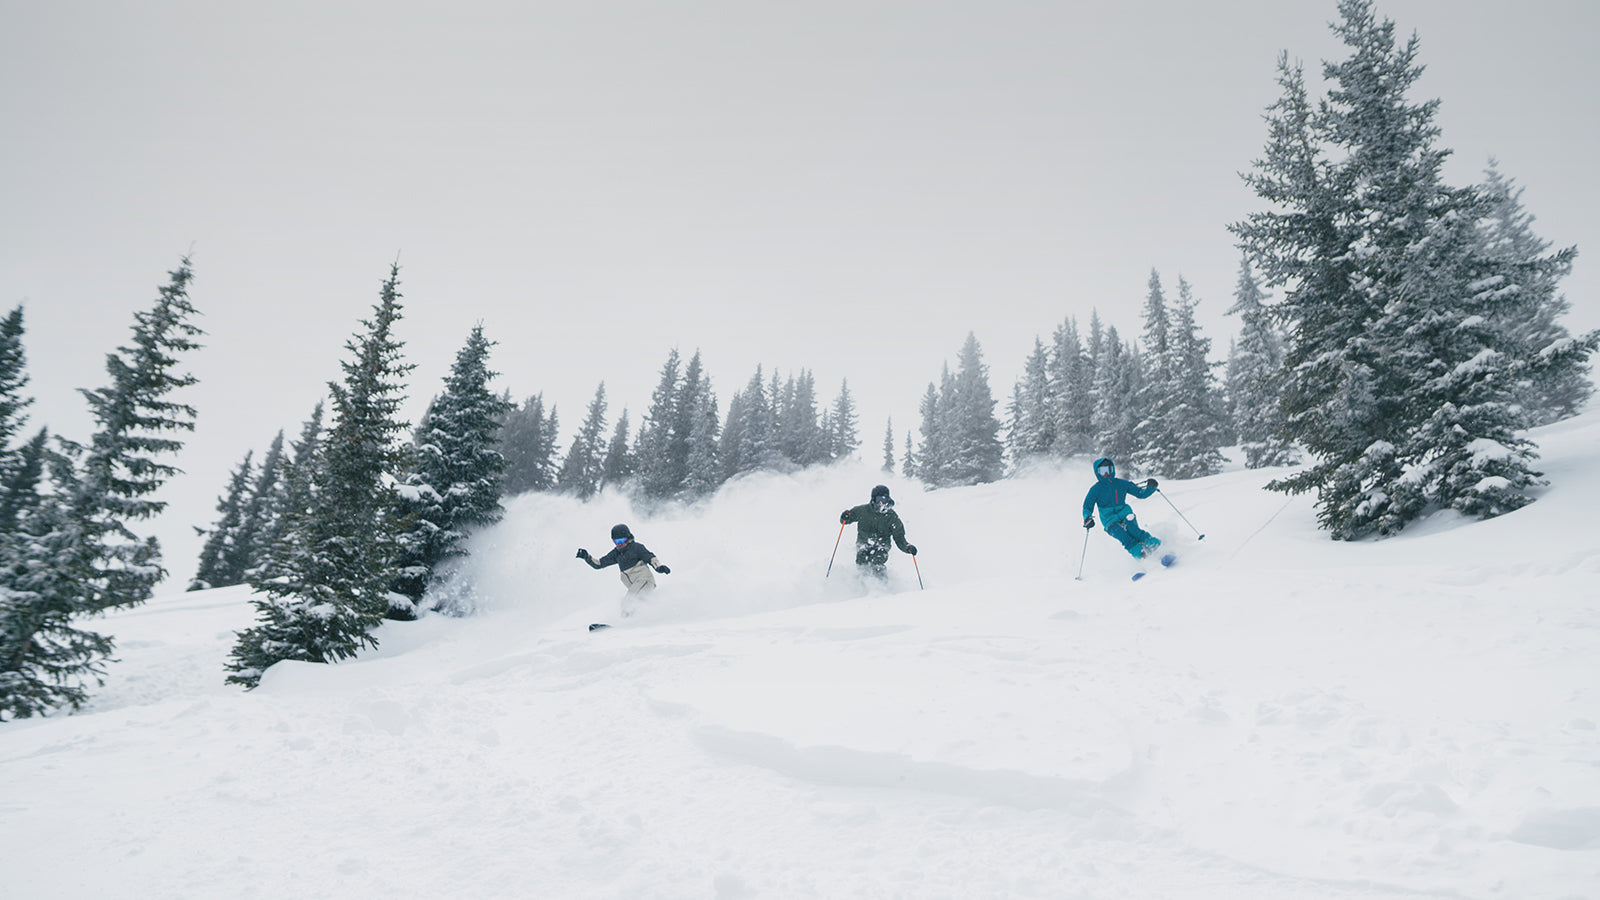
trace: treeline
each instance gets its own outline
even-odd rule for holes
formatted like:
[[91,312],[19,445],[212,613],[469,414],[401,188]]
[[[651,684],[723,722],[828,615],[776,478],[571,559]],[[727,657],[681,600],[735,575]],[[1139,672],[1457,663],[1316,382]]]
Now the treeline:
[[501,429],[501,445],[507,458],[504,488],[507,494],[555,490],[586,499],[605,489],[627,490],[637,501],[694,500],[708,495],[732,478],[757,470],[789,471],[851,457],[860,445],[855,405],[846,379],[831,404],[819,405],[814,375],[808,369],[784,377],[775,371],[768,377],[760,365],[743,388],[730,395],[724,416],[698,350],[685,363],[676,349],[670,351],[637,432],[631,431],[628,411],[624,409],[613,424],[607,420],[608,403],[605,383],[599,384],[577,432],[564,454],[558,453],[558,414],[553,405],[546,413],[542,393],[528,398],[519,406],[511,403],[509,393],[502,398],[511,409]]

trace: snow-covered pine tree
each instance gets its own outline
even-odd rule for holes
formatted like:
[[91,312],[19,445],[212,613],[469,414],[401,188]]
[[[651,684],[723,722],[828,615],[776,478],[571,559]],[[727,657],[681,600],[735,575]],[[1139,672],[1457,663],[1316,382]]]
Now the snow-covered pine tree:
[[[671,475],[669,492],[662,496],[677,496],[685,491],[690,479],[690,458],[694,453],[694,441],[705,398],[711,394],[709,376],[705,373],[700,351],[696,349],[684,367],[683,377],[678,386],[672,405],[672,421],[667,445]],[[702,449],[701,453],[709,453],[714,457],[715,449]],[[712,429],[713,438],[716,431],[715,423]],[[715,411],[713,402],[712,414],[714,418]]]
[[919,469],[914,453],[912,435],[909,429],[906,434],[902,459],[902,474],[908,478],[917,477]]
[[1589,357],[1594,348],[1595,334],[1585,335],[1575,340],[1561,321],[1571,307],[1559,290],[1559,282],[1570,273],[1577,249],[1570,247],[1548,255],[1549,243],[1532,230],[1534,218],[1521,204],[1522,189],[1502,173],[1491,159],[1483,188],[1490,198],[1491,210],[1478,227],[1483,254],[1511,266],[1518,289],[1515,303],[1505,304],[1503,321],[1496,321],[1523,358],[1534,361],[1514,393],[1533,425],[1548,424],[1575,415],[1595,391],[1589,376]]
[[1051,361],[1049,352],[1041,340],[1036,337],[1034,350],[1025,362],[1023,372],[1014,386],[1008,410],[1008,421],[1005,445],[1014,467],[1020,467],[1028,460],[1043,456],[1053,451],[1057,443],[1055,411],[1057,407],[1051,382]]
[[[941,398],[948,395],[948,390],[941,392],[939,387],[931,381],[919,405],[921,439],[915,459],[915,475],[931,487],[943,487],[944,469],[948,465],[945,409],[941,403]],[[953,379],[947,363],[942,370],[941,383],[948,388]]]
[[[858,431],[858,420],[853,399],[848,386],[848,379],[841,381],[840,391],[832,405],[830,425],[827,436],[827,460],[832,461],[847,459],[855,455],[862,443]],[[888,466],[892,469],[892,460]]]
[[960,352],[957,371],[942,402],[949,416],[945,429],[947,458],[941,486],[967,486],[997,481],[1004,473],[1004,450],[1000,435],[1000,423],[994,412],[996,404],[988,382],[987,368],[982,361],[981,348],[974,334],[969,333]]
[[718,456],[721,469],[721,480],[725,482],[739,474],[744,468],[743,447],[747,415],[743,391],[735,391],[729,400],[727,411],[719,439],[720,443]]
[[498,522],[504,512],[500,502],[506,461],[497,446],[501,422],[509,411],[509,401],[489,390],[488,384],[496,374],[487,367],[492,345],[477,325],[457,355],[440,394],[432,402],[413,439],[413,467],[401,484],[402,520],[407,523],[394,564],[398,573],[393,588],[417,604],[442,568],[468,555],[463,543],[473,530]]
[[253,471],[253,451],[248,451],[230,477],[227,490],[218,500],[216,508],[220,515],[202,546],[196,572],[188,586],[189,591],[205,590],[239,582],[229,582],[222,572],[224,560],[236,539],[244,517],[244,510]]
[[743,413],[740,420],[739,470],[734,474],[778,467],[782,458],[776,443],[776,422],[772,397],[767,392],[762,366],[758,366],[742,393]]
[[1286,465],[1297,460],[1292,443],[1281,436],[1283,417],[1280,405],[1283,389],[1284,338],[1265,308],[1265,294],[1247,259],[1241,260],[1234,303],[1227,313],[1240,316],[1240,331],[1229,357],[1226,375],[1227,393],[1232,421],[1245,456],[1246,468],[1258,468]]
[[1107,456],[1125,463],[1123,470],[1130,476],[1135,470],[1130,461],[1134,446],[1134,429],[1141,417],[1136,398],[1139,390],[1141,365],[1137,351],[1121,339],[1115,327],[1110,325],[1106,331],[1099,361],[1095,369],[1094,456]]
[[892,421],[892,416],[886,420],[886,426],[883,445],[883,458],[882,471],[891,475],[895,470],[895,454],[894,433]]
[[1279,59],[1281,98],[1270,110],[1267,151],[1246,180],[1274,207],[1233,226],[1269,286],[1290,286],[1273,310],[1290,326],[1285,403],[1288,430],[1317,460],[1309,469],[1271,485],[1289,492],[1316,490],[1319,521],[1338,540],[1393,533],[1432,509],[1451,508],[1482,518],[1528,503],[1527,489],[1538,482],[1531,443],[1517,431],[1526,422],[1512,392],[1532,366],[1500,328],[1523,287],[1517,267],[1484,252],[1479,225],[1493,210],[1485,191],[1447,186],[1440,171],[1449,151],[1437,146],[1436,100],[1414,105],[1405,97],[1420,76],[1416,37],[1397,48],[1392,21],[1376,19],[1370,0],[1342,0],[1333,30],[1350,50],[1348,59],[1323,65],[1332,88],[1320,105],[1309,102],[1299,68]]
[[1168,334],[1172,399],[1170,431],[1174,442],[1168,459],[1162,467],[1155,469],[1171,477],[1190,479],[1216,474],[1226,461],[1220,450],[1228,436],[1220,391],[1214,374],[1215,364],[1210,361],[1210,339],[1201,335],[1195,316],[1196,301],[1188,283],[1180,275],[1177,301],[1170,311]]
[[790,460],[798,466],[804,467],[826,462],[829,458],[829,437],[819,425],[814,374],[803,368],[798,375],[789,379],[793,389],[787,392],[788,400],[784,410],[785,451]]
[[172,393],[197,382],[193,376],[174,371],[181,354],[197,349],[200,330],[189,321],[196,313],[186,293],[193,274],[185,257],[150,309],[135,314],[132,343],[107,356],[108,386],[83,392],[97,428],[87,446],[58,438],[63,452],[47,454],[53,490],[21,514],[0,579],[0,717],[28,717],[64,705],[76,709],[88,698],[88,682],[99,684],[115,643],[108,637],[73,627],[74,619],[144,602],[164,575],[156,539],[139,539],[129,524],[156,516],[166,505],[152,496],[178,469],[162,460],[183,447],[174,433],[194,429],[195,409],[172,398]]
[[7,472],[16,466],[15,449],[11,443],[26,422],[25,408],[33,401],[24,395],[23,390],[28,382],[26,371],[26,356],[22,339],[25,332],[23,307],[19,304],[0,323],[0,484]]
[[[555,460],[559,430],[559,420],[556,407],[552,405],[546,417],[542,394],[527,397],[521,408],[513,408],[507,415],[502,426],[499,445],[507,461],[503,493],[508,496],[531,491],[545,491],[555,487],[557,471]],[[503,398],[509,401],[509,393]]]
[[250,571],[264,562],[270,551],[270,544],[266,542],[274,503],[279,492],[284,462],[283,453],[284,433],[280,429],[269,446],[243,508],[242,519],[235,538],[220,561],[220,571],[228,584],[242,584],[248,580]]
[[619,417],[601,465],[601,488],[621,487],[633,476],[635,468],[634,458],[629,445],[629,436],[630,428],[628,412],[625,407]]
[[642,497],[649,499],[663,499],[674,495],[681,486],[684,472],[674,468],[672,456],[681,378],[681,359],[675,347],[663,365],[660,378],[652,396],[636,445],[638,484]]
[[719,443],[720,427],[717,410],[717,402],[708,379],[702,379],[692,401],[694,409],[688,441],[687,473],[682,492],[689,499],[699,499],[713,494],[723,482],[719,457]]
[[404,391],[403,377],[414,367],[404,362],[394,325],[402,317],[397,263],[382,285],[372,318],[361,323],[365,329],[345,344],[349,357],[341,363],[345,381],[330,384],[334,419],[309,466],[292,470],[291,491],[304,506],[289,512],[285,534],[252,583],[260,597],[254,601],[259,623],[239,633],[229,664],[228,682],[254,688],[267,667],[284,660],[331,662],[354,656],[361,649],[378,645],[372,632],[391,612],[411,610],[410,600],[389,590],[395,573],[393,563],[402,526],[394,478],[408,467],[408,449],[398,439],[409,427],[397,418]]
[[[42,428],[35,436],[10,455],[3,482],[0,482],[0,544],[4,543],[4,536],[18,534],[24,517],[28,515],[43,502],[40,491],[47,462],[50,456],[48,449],[49,431]],[[0,557],[0,566],[5,565]],[[0,577],[0,586],[5,582]]]
[[1053,431],[1050,453],[1063,457],[1089,454],[1093,452],[1094,360],[1101,339],[1099,319],[1096,313],[1092,320],[1092,348],[1086,351],[1076,321],[1069,317],[1055,330],[1050,348],[1048,372]]
[[1175,383],[1175,368],[1169,340],[1170,322],[1168,305],[1158,272],[1152,268],[1144,310],[1141,378],[1134,399],[1134,405],[1141,413],[1133,423],[1131,452],[1126,460],[1129,471],[1168,474],[1176,461],[1174,456],[1176,441],[1174,412],[1179,403]]
[[[24,448],[13,446],[13,440],[20,432],[26,420],[25,408],[32,403],[32,398],[24,395],[23,391],[29,381],[26,371],[26,354],[22,339],[25,332],[23,308],[20,304],[0,323],[0,535],[14,526],[22,499],[20,494],[14,499],[11,495],[13,478],[18,478],[23,465]],[[42,462],[42,450],[34,454],[33,466],[37,468]],[[40,473],[36,472],[28,481],[36,491]],[[15,489],[23,490],[21,479]]]
[[246,571],[248,581],[253,584],[266,580],[256,569],[269,568],[287,534],[289,522],[306,511],[311,501],[311,474],[321,444],[324,403],[319,400],[308,419],[303,423],[299,437],[290,447],[291,455],[283,458],[277,483],[268,501],[254,562]]
[[606,403],[604,382],[601,381],[588,408],[585,418],[564,459],[556,479],[556,489],[572,494],[580,499],[588,499],[598,492],[602,476],[602,450],[601,443],[605,428]]

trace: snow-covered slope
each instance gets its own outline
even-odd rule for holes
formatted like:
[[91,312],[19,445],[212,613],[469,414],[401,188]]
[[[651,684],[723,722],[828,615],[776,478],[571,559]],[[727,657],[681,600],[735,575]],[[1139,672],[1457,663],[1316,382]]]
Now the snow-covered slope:
[[[1162,488],[1205,541],[1159,496],[1137,505],[1143,523],[1182,555],[1179,565],[1131,583],[1132,564],[1098,528],[1085,543],[1077,512],[1090,480],[1087,463],[982,487],[932,492],[889,478],[919,558],[892,556],[892,585],[870,589],[855,577],[848,528],[828,578],[839,513],[885,477],[869,467],[746,479],[703,506],[640,517],[620,499],[517,498],[448,594],[476,614],[385,626],[380,649],[343,666],[277,665],[249,695],[221,683],[233,631],[252,620],[244,588],[166,597],[100,623],[119,638],[121,661],[83,714],[0,725],[0,858],[5,897],[946,897],[1229,898],[1600,897],[1600,534],[1600,412],[1537,432],[1551,489],[1532,507],[1484,524],[1441,516],[1383,543],[1336,544],[1315,531],[1310,501],[1260,490],[1277,473],[1238,471]],[[599,551],[619,520],[673,568],[649,608],[624,626],[590,635],[587,622],[613,619],[622,585],[572,558],[578,545]]]

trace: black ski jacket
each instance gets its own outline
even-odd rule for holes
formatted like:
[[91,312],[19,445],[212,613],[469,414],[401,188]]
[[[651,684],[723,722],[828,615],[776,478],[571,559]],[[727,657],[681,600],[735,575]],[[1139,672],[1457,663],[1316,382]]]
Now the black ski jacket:
[[622,570],[626,571],[641,563],[649,563],[655,558],[653,553],[636,541],[631,540],[597,559],[586,556],[585,560],[593,569],[600,569],[613,565],[619,565]]

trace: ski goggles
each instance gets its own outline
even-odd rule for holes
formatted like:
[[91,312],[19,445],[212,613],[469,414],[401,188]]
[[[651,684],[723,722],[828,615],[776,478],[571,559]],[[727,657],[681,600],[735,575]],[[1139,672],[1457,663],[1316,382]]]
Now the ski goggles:
[[614,545],[620,546],[628,542],[629,538],[617,538],[613,539]]
[[1097,469],[1097,474],[1104,476],[1108,476],[1112,475],[1114,471],[1113,467],[1108,465],[1106,466],[1102,466]]

